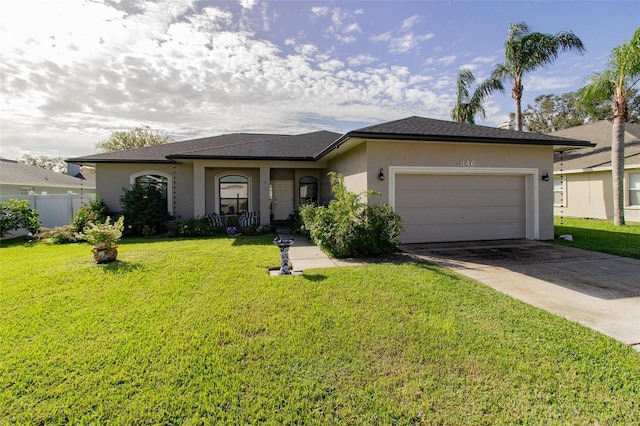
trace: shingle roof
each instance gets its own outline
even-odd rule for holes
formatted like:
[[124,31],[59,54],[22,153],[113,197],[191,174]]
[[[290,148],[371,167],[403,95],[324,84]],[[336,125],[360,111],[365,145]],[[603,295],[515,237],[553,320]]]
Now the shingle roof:
[[[9,160],[0,159],[0,183],[9,184],[31,186],[65,187],[80,188],[81,180],[75,177],[34,166]],[[94,187],[94,183],[85,181],[81,183],[86,188]]]
[[141,148],[93,155],[68,159],[67,162],[90,163],[108,162],[163,163],[169,163],[175,160],[192,158],[267,159],[311,159],[324,148],[340,136],[336,133],[322,131],[298,135],[264,134],[252,134],[240,133],[215,136]]
[[[597,144],[595,147],[580,149],[563,153],[563,155],[556,154],[554,161],[554,171],[567,170],[578,170],[602,167],[611,167],[611,153],[612,131],[613,123],[607,120],[604,120],[593,123],[566,129],[551,133],[555,136],[578,138],[588,140]],[[640,125],[632,123],[625,123],[625,164],[630,165],[635,164],[640,166]]]
[[297,135],[251,134],[238,133],[191,140],[155,146],[68,159],[67,162],[82,163],[115,162],[146,163],[166,163],[190,158],[225,159],[259,159],[318,160],[349,138],[363,138],[401,140],[523,144],[563,146],[589,146],[588,142],[579,140],[562,138],[547,135],[514,131],[454,122],[431,119],[415,116],[404,119],[384,123],[349,132],[341,137],[337,133],[322,131]]
[[448,121],[413,116],[407,118],[374,125],[349,132],[344,136],[398,140],[405,139],[445,141],[522,144],[534,144],[578,146],[585,146],[589,144],[583,140],[561,138],[538,133],[516,131],[472,124]]
[[283,159],[312,160],[327,146],[337,139],[341,134],[325,131],[319,131],[300,135],[273,137],[274,138],[253,140],[243,143],[222,145],[171,155],[170,158],[223,158],[246,159]]

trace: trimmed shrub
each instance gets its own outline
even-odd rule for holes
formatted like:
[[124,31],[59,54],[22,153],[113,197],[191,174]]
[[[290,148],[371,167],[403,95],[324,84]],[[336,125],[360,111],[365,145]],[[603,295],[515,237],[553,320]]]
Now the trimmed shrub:
[[328,207],[321,206],[305,205],[300,208],[300,214],[305,228],[314,242],[322,249],[333,257],[341,258],[348,257],[368,257],[391,253],[397,250],[400,244],[399,236],[402,231],[401,218],[387,205],[369,205],[365,199],[380,195],[373,191],[365,191],[359,194],[353,193],[346,190],[342,175],[331,172],[329,175],[334,196]]
[[127,190],[125,189],[120,199],[122,210],[120,214],[125,216],[124,231],[125,235],[129,236],[136,235],[149,235],[164,231],[166,227],[165,222],[171,218],[166,210],[166,201],[162,196],[161,192],[151,186],[133,185]]
[[226,230],[222,227],[217,227],[211,217],[207,216],[203,216],[199,218],[191,218],[178,223],[178,232],[181,237],[201,237],[221,235],[226,235]]
[[0,237],[4,237],[10,231],[22,228],[27,230],[35,236],[43,226],[39,218],[39,212],[31,208],[30,203],[26,200],[10,199],[0,203]]

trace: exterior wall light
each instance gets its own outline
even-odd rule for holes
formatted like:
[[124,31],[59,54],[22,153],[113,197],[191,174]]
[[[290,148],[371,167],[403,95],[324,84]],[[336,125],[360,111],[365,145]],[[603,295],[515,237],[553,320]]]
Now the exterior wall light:
[[550,179],[549,173],[548,172],[544,172],[541,178],[544,181],[549,181]]
[[385,176],[384,178],[383,168],[380,168],[379,175],[378,173],[378,178],[380,181],[384,181]]

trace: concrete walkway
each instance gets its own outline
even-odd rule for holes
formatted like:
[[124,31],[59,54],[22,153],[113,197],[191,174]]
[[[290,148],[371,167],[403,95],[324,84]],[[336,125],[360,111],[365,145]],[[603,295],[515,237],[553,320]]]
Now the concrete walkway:
[[280,227],[277,231],[282,239],[290,239],[292,236],[295,242],[289,249],[289,257],[293,273],[301,273],[307,269],[346,266],[355,266],[364,264],[363,262],[334,259],[330,258],[320,249],[305,237],[299,234],[291,235],[289,229]]

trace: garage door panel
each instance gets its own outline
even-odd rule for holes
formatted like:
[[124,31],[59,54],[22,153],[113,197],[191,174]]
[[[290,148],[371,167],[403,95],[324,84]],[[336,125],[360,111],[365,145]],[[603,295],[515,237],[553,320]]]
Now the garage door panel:
[[494,190],[456,191],[447,191],[440,190],[427,192],[424,191],[397,191],[396,196],[396,204],[406,207],[422,207],[437,208],[443,205],[454,207],[464,207],[475,208],[479,206],[498,207],[502,206],[509,207],[520,206],[524,202],[525,198],[521,191],[498,191]]
[[516,206],[499,208],[489,207],[477,207],[472,210],[461,211],[460,209],[452,207],[424,208],[415,208],[403,209],[402,212],[406,217],[405,221],[414,225],[425,226],[431,224],[458,224],[471,223],[479,225],[496,225],[505,222],[523,222],[520,218],[516,216],[514,209],[519,209],[524,216],[524,210]]
[[404,231],[400,238],[404,243],[419,242],[469,241],[476,240],[526,238],[526,200],[524,175],[396,175],[395,198],[396,210],[403,219]]
[[431,225],[426,235],[423,227],[406,226],[402,238],[403,243],[443,242],[450,241],[475,241],[501,239],[512,239],[523,238],[512,236],[519,232],[520,224],[503,224],[495,225],[490,228],[480,228],[475,224],[469,224],[465,225],[459,225],[453,228],[449,225]]

